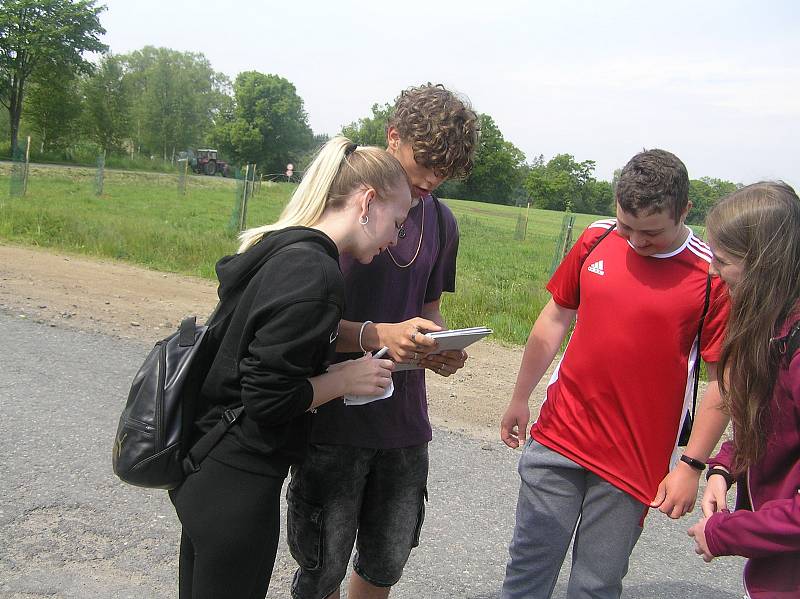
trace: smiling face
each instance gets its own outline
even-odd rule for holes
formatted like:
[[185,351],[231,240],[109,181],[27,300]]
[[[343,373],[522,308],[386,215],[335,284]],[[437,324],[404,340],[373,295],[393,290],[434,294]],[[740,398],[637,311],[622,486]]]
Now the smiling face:
[[370,188],[359,192],[360,212],[361,223],[367,220],[366,224],[360,225],[358,239],[353,252],[354,257],[362,264],[368,264],[379,254],[389,247],[396,245],[398,234],[412,204],[412,197],[408,186],[404,182],[386,190],[380,197],[376,194],[374,189]]
[[425,167],[416,162],[411,144],[402,140],[396,128],[389,126],[388,135],[388,146],[387,151],[399,161],[405,170],[411,185],[411,193],[415,206],[419,199],[431,193],[445,181],[446,177],[436,175],[433,169]]
[[743,274],[744,260],[722,249],[719,244],[711,237],[709,237],[709,244],[713,253],[713,257],[710,268],[711,273],[722,278],[729,287],[734,288],[737,283],[741,280]]
[[644,256],[650,256],[658,254],[667,254],[679,248],[687,238],[689,232],[684,223],[687,214],[691,204],[690,202],[677,223],[667,211],[656,212],[646,215],[640,213],[637,217],[625,211],[617,203],[617,226],[619,234],[626,239],[637,254]]

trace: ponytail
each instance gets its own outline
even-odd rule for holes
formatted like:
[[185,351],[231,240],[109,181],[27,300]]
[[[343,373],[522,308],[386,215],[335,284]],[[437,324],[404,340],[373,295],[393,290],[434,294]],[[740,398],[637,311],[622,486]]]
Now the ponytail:
[[242,253],[260,241],[267,232],[294,226],[314,226],[327,208],[339,208],[353,192],[361,186],[373,187],[378,195],[401,182],[407,184],[407,177],[400,163],[386,151],[376,147],[358,146],[342,135],[333,138],[321,147],[276,223],[249,229],[241,233],[238,253]]

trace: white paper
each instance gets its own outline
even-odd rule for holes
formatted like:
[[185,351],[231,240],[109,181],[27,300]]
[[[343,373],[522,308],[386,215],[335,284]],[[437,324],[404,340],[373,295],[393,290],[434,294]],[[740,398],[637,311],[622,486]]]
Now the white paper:
[[344,404],[347,406],[358,406],[363,405],[390,397],[394,391],[393,381],[390,380],[390,383],[383,394],[376,396],[362,396],[344,395]]

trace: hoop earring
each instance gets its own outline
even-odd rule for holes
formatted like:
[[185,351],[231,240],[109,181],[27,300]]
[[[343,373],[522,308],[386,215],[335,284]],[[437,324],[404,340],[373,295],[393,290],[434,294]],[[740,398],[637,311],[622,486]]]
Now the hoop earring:
[[368,215],[365,215],[359,218],[359,224],[363,225],[362,226],[367,224],[369,221]]

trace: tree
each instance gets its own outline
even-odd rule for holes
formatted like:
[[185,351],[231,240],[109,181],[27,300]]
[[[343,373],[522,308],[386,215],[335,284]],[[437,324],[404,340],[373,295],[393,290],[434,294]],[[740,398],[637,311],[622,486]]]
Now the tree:
[[687,219],[688,223],[697,224],[703,223],[707,213],[717,200],[735,191],[739,186],[731,182],[719,179],[707,177],[703,177],[698,180],[690,180],[689,185],[689,199],[692,203],[692,208]]
[[96,0],[4,0],[0,5],[0,101],[9,111],[11,149],[13,155],[17,148],[19,127],[27,83],[38,75],[57,72],[89,72],[92,66],[82,56],[84,52],[101,52],[107,48],[97,37],[106,32],[100,25],[98,16],[106,7],[95,7]]
[[368,145],[380,147],[386,147],[387,143],[387,124],[392,112],[393,107],[389,104],[380,105],[376,103],[371,107],[372,115],[361,119],[342,128],[342,135],[361,145]]
[[479,117],[481,131],[473,169],[467,178],[461,182],[450,182],[441,193],[448,196],[499,204],[513,204],[523,180],[524,153],[504,138],[492,117],[482,113]]
[[573,156],[568,154],[560,154],[555,156],[545,165],[540,162],[538,166],[532,167],[525,181],[524,186],[533,199],[534,205],[541,208],[563,211],[568,209],[580,212],[607,214],[609,209],[611,188],[610,184],[604,182],[598,183],[593,176],[595,162],[591,160],[576,162]]
[[47,81],[34,81],[30,87],[25,102],[26,122],[30,123],[40,139],[40,148],[42,152],[66,147],[76,134],[82,107],[80,95],[78,91],[78,79],[70,72],[52,73]]
[[87,133],[103,150],[110,153],[121,148],[125,140],[130,138],[131,100],[129,86],[126,80],[121,58],[106,54],[93,75],[85,80],[83,90],[85,104],[84,125]]
[[280,76],[251,71],[238,74],[234,86],[234,97],[235,105],[232,119],[217,126],[213,136],[219,148],[237,162],[256,162],[263,171],[275,173],[283,172],[287,163],[297,163],[313,144],[313,135],[308,123],[302,100],[297,94],[293,84]]
[[143,146],[148,152],[161,154],[165,160],[177,151],[183,150],[197,145],[209,136],[217,120],[225,109],[228,80],[223,74],[214,71],[205,56],[199,53],[181,52],[169,49],[148,46],[119,58],[124,62],[126,74],[125,78],[134,99],[131,109],[136,146]]
[[584,207],[581,211],[587,213],[594,214],[615,215],[615,199],[612,184],[606,181],[597,181],[593,179],[586,183],[584,193]]

